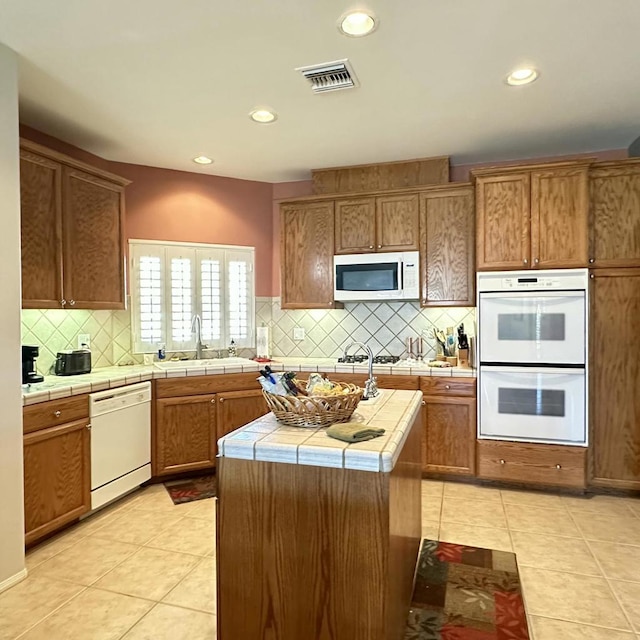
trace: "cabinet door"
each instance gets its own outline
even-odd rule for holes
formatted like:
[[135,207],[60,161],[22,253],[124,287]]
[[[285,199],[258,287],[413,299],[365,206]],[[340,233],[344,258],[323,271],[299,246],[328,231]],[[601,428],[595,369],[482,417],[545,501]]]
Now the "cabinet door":
[[433,396],[425,396],[425,418],[423,448],[423,472],[462,475],[475,475],[476,421],[476,398]]
[[260,388],[252,390],[222,393],[217,395],[217,439],[251,422],[269,411]]
[[335,200],[335,254],[367,253],[375,251],[376,235],[375,231],[376,213],[376,205],[375,198],[359,198],[361,199]]
[[63,191],[64,267],[64,290],[68,308],[101,309],[125,309],[123,224],[124,202],[123,187],[79,170],[65,167]]
[[640,267],[640,160],[630,162],[592,168],[590,182],[591,230],[589,263],[595,267]]
[[333,201],[316,202],[284,205],[281,210],[281,281],[282,309],[308,308],[333,308],[335,304],[333,299],[334,211]]
[[502,175],[479,176],[476,180],[476,194],[477,270],[503,269],[505,270],[530,268],[530,177],[528,172]]
[[596,270],[592,271],[591,314],[592,323],[590,360],[591,446],[593,484],[606,487],[640,490],[640,395],[637,390],[640,377],[640,347],[637,339],[640,334],[640,269],[617,269],[613,270]]
[[550,268],[560,267],[573,268],[586,267],[588,259],[588,166],[533,171],[531,175],[531,247],[532,267],[537,268]]
[[24,436],[24,475],[25,543],[29,544],[81,516],[89,511],[91,502],[90,489],[90,433],[87,420],[76,421],[30,433]]
[[21,237],[22,269],[22,308],[60,308],[62,299],[62,215],[61,210],[62,166],[58,163],[23,149],[20,154]]
[[419,199],[417,193],[407,195],[385,196],[376,198],[376,251],[410,251],[419,249]]
[[474,280],[475,268],[474,247],[475,243],[474,218],[474,192],[472,186],[466,186],[420,194],[421,273],[422,277],[422,306],[465,306],[474,305]]
[[216,395],[207,395],[160,399],[156,400],[155,447],[154,475],[162,476],[187,471],[212,468],[215,464],[216,430],[215,424],[216,418],[215,404]]

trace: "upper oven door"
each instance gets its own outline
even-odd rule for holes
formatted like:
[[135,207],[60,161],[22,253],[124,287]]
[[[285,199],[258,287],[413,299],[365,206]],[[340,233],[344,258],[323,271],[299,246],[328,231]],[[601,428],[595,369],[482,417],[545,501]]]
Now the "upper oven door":
[[586,356],[586,304],[584,291],[550,291],[546,292],[520,292],[506,293],[500,292],[480,293],[479,298],[479,317],[480,363],[547,364],[561,364],[584,365]]

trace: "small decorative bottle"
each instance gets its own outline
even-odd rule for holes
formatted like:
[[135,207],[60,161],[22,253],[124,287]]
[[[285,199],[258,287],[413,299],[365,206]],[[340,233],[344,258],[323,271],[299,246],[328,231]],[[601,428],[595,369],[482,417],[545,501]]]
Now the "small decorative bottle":
[[236,349],[235,342],[232,338],[230,345],[228,349],[228,356],[231,357],[235,357],[236,355]]

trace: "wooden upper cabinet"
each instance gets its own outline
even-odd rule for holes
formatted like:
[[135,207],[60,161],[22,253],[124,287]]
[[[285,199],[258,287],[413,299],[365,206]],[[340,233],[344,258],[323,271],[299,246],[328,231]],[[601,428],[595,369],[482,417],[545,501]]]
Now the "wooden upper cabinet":
[[594,164],[590,172],[590,238],[589,265],[595,267],[640,267],[640,159]]
[[531,252],[533,268],[573,267],[577,268],[587,266],[588,256],[588,213],[589,209],[588,166],[584,165],[570,168],[533,171],[531,175]]
[[333,308],[335,304],[333,299],[334,211],[334,204],[332,200],[324,201],[283,204],[281,208],[281,284],[282,308]]
[[365,253],[375,251],[376,237],[376,203],[375,198],[358,198],[360,199],[335,200],[335,254]]
[[440,188],[420,194],[420,231],[421,277],[422,283],[421,302],[422,306],[471,306],[475,305],[474,286],[475,263],[474,258],[475,237],[474,192],[472,185],[454,186]]
[[630,269],[594,269],[591,274],[591,334],[590,365],[591,441],[590,454],[592,458],[592,484],[617,489],[640,490],[640,396],[638,392],[638,381],[640,377],[640,347],[638,341],[640,330],[640,268]]
[[21,177],[22,294],[24,308],[56,308],[125,309],[124,220],[124,188],[129,181],[27,140],[21,140]]
[[21,150],[20,155],[22,285],[23,307],[28,308],[59,308],[63,299],[62,286],[62,164],[25,150]]
[[406,195],[395,195],[383,196],[376,198],[376,251],[417,251],[419,247],[419,194],[408,194]]
[[65,245],[68,249],[64,257],[64,289],[69,307],[102,309],[125,309],[124,268],[124,188],[83,171],[64,167],[64,210],[63,224]]
[[478,270],[489,269],[515,269],[528,268],[530,261],[530,176],[528,172],[503,175],[479,175],[476,182],[476,217],[477,246],[476,250]]

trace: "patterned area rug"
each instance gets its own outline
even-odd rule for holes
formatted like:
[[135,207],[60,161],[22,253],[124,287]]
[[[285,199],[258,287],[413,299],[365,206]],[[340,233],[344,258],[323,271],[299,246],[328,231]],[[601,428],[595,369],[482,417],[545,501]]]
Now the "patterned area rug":
[[417,569],[413,599],[406,632],[405,640],[529,640],[528,631],[515,554],[434,541],[424,539],[422,546]]
[[174,504],[180,504],[197,500],[216,497],[216,475],[206,475],[193,478],[183,479],[165,482],[164,484]]

